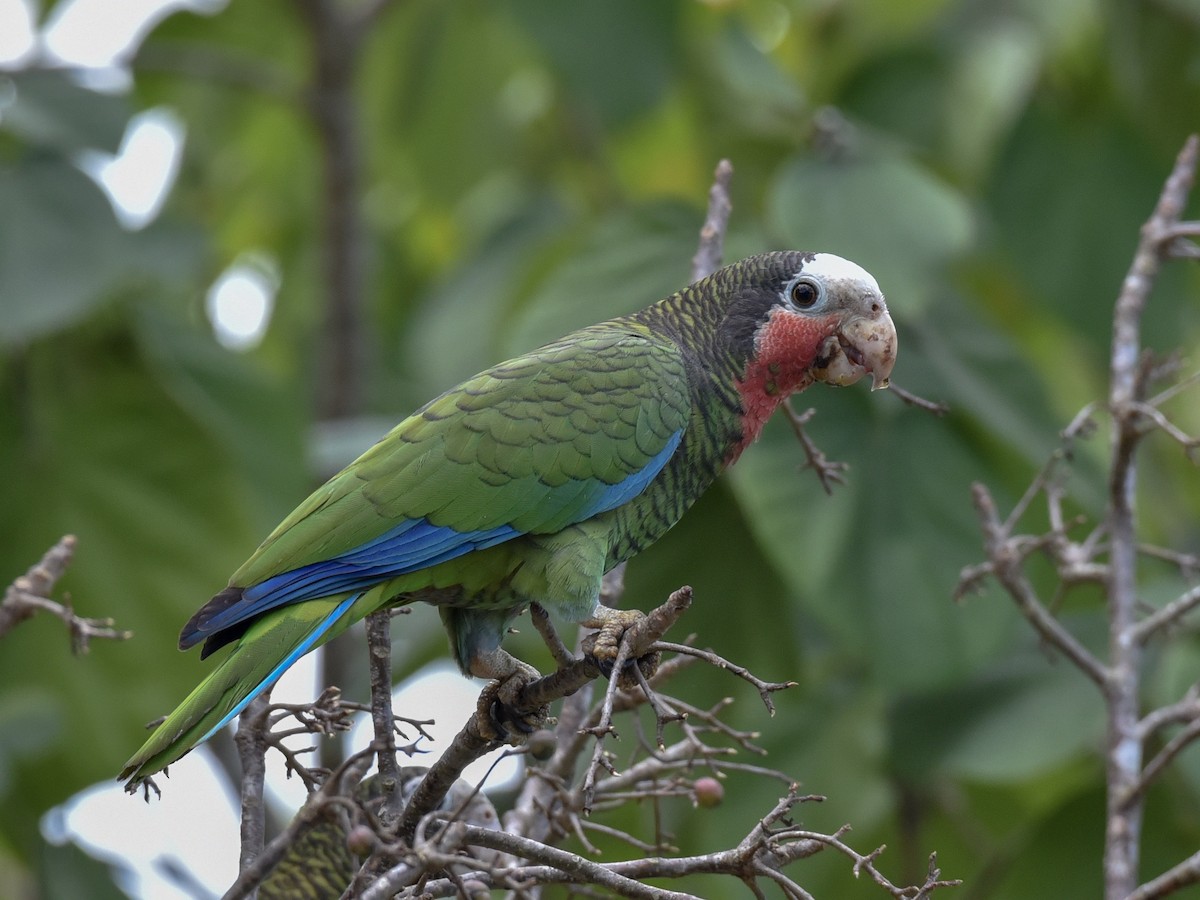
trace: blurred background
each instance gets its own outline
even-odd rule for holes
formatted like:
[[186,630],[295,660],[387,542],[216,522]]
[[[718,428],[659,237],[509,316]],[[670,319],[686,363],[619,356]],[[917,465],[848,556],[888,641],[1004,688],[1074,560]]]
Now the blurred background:
[[[932,849],[963,899],[1097,897],[1103,823],[1103,708],[1091,683],[1045,649],[998,591],[952,602],[958,571],[982,557],[968,485],[981,479],[1010,507],[1082,404],[1105,397],[1112,304],[1144,221],[1186,135],[1200,127],[1200,3],[1195,0],[609,0],[565,4],[549,0],[0,0],[0,583],[8,584],[66,532],[79,536],[78,555],[63,584],[81,615],[110,616],[136,636],[72,658],[61,624],[47,617],[27,622],[0,643],[0,896],[123,896],[113,882],[150,897],[123,866],[79,850],[53,810],[115,772],[141,741],[143,723],[171,709],[206,668],[175,649],[178,628],[305,493],[423,401],[478,369],[577,327],[648,304],[685,284],[714,166],[724,156],[735,166],[726,260],[784,246],[831,251],[855,260],[879,278],[901,334],[895,382],[953,409],[943,420],[866,389],[815,389],[799,399],[818,408],[810,433],[829,456],[850,463],[846,485],[825,497],[786,422],[773,421],[761,440],[664,541],[632,562],[624,605],[650,608],[683,582],[697,591],[684,628],[766,679],[798,681],[768,720],[752,689],[699,669],[680,691],[704,706],[733,694],[737,725],[762,731],[767,761],[830,800],[802,810],[808,828],[830,831],[849,821],[858,849],[888,843],[881,865],[898,884],[921,880]],[[1173,444],[1155,441],[1144,459],[1140,522],[1145,539],[1195,553],[1200,546],[1200,476]],[[1200,753],[1192,750],[1150,796],[1143,849],[1146,878],[1195,850],[1200,838]],[[680,805],[664,811],[678,845],[698,853],[734,844],[776,800],[776,783],[732,779],[719,815]],[[1147,344],[1194,355],[1200,332],[1200,272],[1177,263],[1164,270],[1145,320]],[[1148,659],[1147,703],[1174,701],[1200,674],[1200,646],[1187,628]],[[446,654],[437,613],[425,607],[397,623],[397,679]],[[788,870],[817,897],[881,897],[828,852]],[[1080,447],[1069,483],[1072,509],[1093,516],[1103,507],[1104,433]],[[1084,589],[1059,598],[1058,615],[1100,653],[1105,643],[1103,598]],[[228,884],[156,847],[142,848],[175,885],[160,896],[207,896]],[[324,668],[350,697],[366,698],[366,657],[351,635]],[[215,788],[169,813],[194,829],[222,799]],[[123,797],[107,828],[132,833],[154,810]],[[1182,588],[1176,572],[1147,569],[1143,594],[1158,602]],[[1195,394],[1169,408],[1184,429],[1200,431]],[[519,654],[547,666],[537,641],[514,641]]]

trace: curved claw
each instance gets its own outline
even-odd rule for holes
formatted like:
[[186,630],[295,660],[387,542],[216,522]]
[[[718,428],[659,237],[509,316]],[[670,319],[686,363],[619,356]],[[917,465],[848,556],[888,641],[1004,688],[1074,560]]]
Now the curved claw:
[[[656,650],[634,659],[627,660],[621,670],[615,674],[618,689],[627,692],[631,692],[640,687],[639,671],[643,679],[649,680],[657,671],[661,662],[662,654]],[[604,660],[593,658],[596,662],[605,678],[611,681],[614,676],[614,668],[615,660]]]
[[[621,642],[628,628],[645,618],[645,614],[637,610],[614,610],[599,606],[590,619],[582,623],[586,627],[596,627],[600,630],[585,637],[580,647],[585,655],[593,659],[606,679],[612,680]],[[616,673],[619,688],[628,692],[640,686],[634,667],[647,679],[657,671],[661,658],[661,653],[654,651],[635,659],[627,660],[621,671]]]
[[507,678],[490,682],[480,694],[477,704],[477,720],[481,734],[487,739],[515,746],[523,745],[530,735],[543,726],[549,715],[549,707],[545,705],[533,709],[525,708],[515,701],[525,687],[540,677],[540,673],[531,666],[523,663]]

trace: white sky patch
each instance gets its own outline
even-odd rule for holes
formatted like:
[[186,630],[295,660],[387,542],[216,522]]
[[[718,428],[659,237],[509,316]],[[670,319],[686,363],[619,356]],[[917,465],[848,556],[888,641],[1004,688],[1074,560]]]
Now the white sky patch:
[[[42,817],[42,834],[51,844],[72,840],[98,858],[125,866],[129,874],[121,886],[138,900],[195,900],[162,871],[162,862],[170,860],[218,897],[236,878],[239,853],[239,831],[235,797],[230,792],[211,752],[203,745],[170,766],[171,778],[157,777],[163,796],[148,803],[125,793],[123,787],[109,780],[93,786]],[[423,745],[428,752],[400,763],[429,766],[449,745],[457,731],[474,710],[482,682],[466,679],[447,661],[425,667],[393,691],[395,712],[416,719],[435,719],[427,729],[436,739]],[[284,674],[271,693],[273,702],[302,704],[316,697],[317,653],[304,656]],[[299,808],[307,797],[299,778],[287,779],[278,754],[268,752],[266,790],[270,802],[286,817]],[[521,773],[521,762],[514,757],[502,760],[485,784],[488,792],[510,788]],[[369,717],[363,714],[348,736],[349,747],[359,748],[371,743],[373,732]],[[464,778],[473,783],[484,777],[490,764],[504,751],[495,751],[467,768]],[[295,749],[323,739],[301,737],[292,740]]]
[[114,156],[92,151],[83,155],[78,165],[107,192],[118,219],[124,227],[134,230],[144,227],[156,218],[167,198],[178,173],[184,141],[184,125],[169,108],[161,107],[136,114],[129,122],[118,153]]
[[[418,720],[434,720],[434,724],[425,727],[435,740],[420,745],[428,752],[406,760],[401,757],[401,765],[430,766],[439,758],[476,708],[479,693],[485,685],[484,681],[468,679],[449,661],[428,664],[404,682],[393,692],[394,713]],[[490,792],[511,788],[523,772],[521,761],[515,757],[507,757],[499,762],[485,784],[485,792]],[[488,770],[505,752],[501,749],[488,754],[468,766],[462,778],[474,785],[487,775]],[[350,747],[365,747],[373,738],[373,728],[369,717],[363,715],[350,732]],[[406,730],[410,738],[416,738],[416,734]]]
[[193,896],[161,874],[160,863],[170,860],[219,897],[236,878],[239,853],[239,829],[234,797],[230,795],[211,752],[202,747],[171,766],[171,779],[159,777],[163,795],[147,804],[138,796],[127,795],[121,786],[109,780],[87,789],[42,817],[41,830],[46,840],[57,845],[71,839],[97,858],[127,867],[130,875],[121,886],[133,896],[147,900],[192,900]]
[[206,310],[218,342],[229,349],[242,351],[251,349],[259,344],[264,336],[273,311],[275,298],[280,282],[279,268],[269,256],[259,253],[244,254],[220,275],[210,288],[206,298]]
[[[214,898],[224,893],[236,878],[240,848],[237,802],[208,747],[201,746],[170,766],[171,777],[155,776],[163,795],[147,804],[139,796],[126,795],[122,786],[108,780],[81,792],[43,817],[41,825],[44,837],[53,844],[72,840],[97,858],[121,864],[132,871],[122,887],[139,900],[195,900],[162,871],[161,863],[169,859],[212,892]],[[272,692],[273,702],[300,704],[310,702],[316,694],[316,654],[308,654],[284,673]],[[299,785],[298,779],[287,780],[277,754],[267,754],[267,794],[285,799],[288,811],[298,809],[304,800],[303,788],[297,796],[290,788]]]
[[34,31],[34,15],[31,0],[0,0],[0,67],[17,67],[31,61],[36,49],[36,39]]
[[52,62],[85,68],[107,68],[124,63],[154,27],[165,17],[182,9],[203,13],[215,13],[226,5],[226,0],[71,0],[57,5],[47,22],[43,39],[47,56]]
[[[434,741],[423,741],[419,748],[424,751],[410,758],[400,757],[400,765],[429,766],[441,756],[463,724],[475,710],[478,696],[485,682],[466,679],[450,662],[437,662],[426,666],[397,686],[393,693],[393,709],[396,714],[419,720],[433,720],[434,724],[425,726]],[[287,779],[268,756],[267,794],[272,802],[287,810],[297,810],[306,799],[304,784],[297,778]],[[498,763],[485,784],[485,792],[511,789],[523,771],[519,758],[508,757]],[[364,712],[356,717],[356,723],[346,737],[347,747],[357,750],[370,744],[374,737],[372,721]],[[314,665],[308,675],[308,695],[285,698],[281,691],[296,667],[291,668],[271,695],[274,700],[297,703],[308,702],[316,695],[315,667],[311,655],[296,663]],[[488,754],[466,768],[463,778],[473,784],[478,783],[503,753],[502,749]],[[408,741],[419,737],[412,729],[404,728]],[[367,774],[374,774],[373,765]],[[400,743],[407,739],[398,737]]]

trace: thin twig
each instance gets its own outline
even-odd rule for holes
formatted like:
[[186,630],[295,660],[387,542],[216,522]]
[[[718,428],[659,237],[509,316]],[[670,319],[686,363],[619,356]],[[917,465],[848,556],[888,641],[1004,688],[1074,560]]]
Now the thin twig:
[[697,648],[686,645],[660,641],[657,646],[664,651],[692,656],[706,662],[715,667],[726,670],[753,685],[759,692],[760,697],[770,715],[774,717],[776,710],[770,694],[797,686],[798,682],[768,682],[759,678],[747,669],[730,661],[710,650]]
[[782,405],[785,415],[804,451],[806,459],[805,467],[813,469],[827,495],[831,495],[834,484],[845,484],[844,472],[850,467],[845,462],[829,460],[808,435],[805,427],[816,413],[815,408],[810,408],[803,413],[797,413],[789,397]]
[[950,411],[949,405],[943,401],[932,401],[919,396],[901,387],[892,378],[889,382],[889,393],[907,405],[929,412],[936,416],[941,417],[947,415]]
[[575,660],[574,656],[562,640],[555,629],[546,609],[540,603],[531,603],[529,611],[531,621],[551,653],[557,667],[561,670],[572,664]]
[[1129,789],[1123,801],[1127,806],[1143,797],[1147,789],[1171,762],[1185,749],[1200,737],[1200,717],[1192,721],[1169,741],[1162,748],[1143,768],[1139,778]]
[[1147,713],[1139,723],[1139,739],[1144,742],[1161,729],[1169,725],[1189,722],[1200,717],[1200,682],[1191,686],[1182,698],[1174,703],[1159,707]]
[[1107,686],[1109,675],[1107,668],[1063,626],[1050,613],[1038,597],[1036,591],[1020,566],[1022,555],[1001,525],[994,501],[986,487],[980,483],[972,485],[972,493],[985,535],[985,548],[989,561],[989,573],[994,575],[1016,603],[1021,612],[1048,644],[1058,649],[1095,683],[1103,689]]
[[1137,623],[1132,629],[1133,638],[1139,643],[1144,644],[1159,631],[1164,629],[1176,622],[1200,604],[1200,585],[1187,591],[1149,616]]
[[126,640],[132,636],[132,632],[114,629],[114,620],[85,618],[75,614],[68,597],[61,602],[50,599],[54,587],[63,576],[74,555],[78,540],[72,535],[66,535],[45,553],[42,558],[23,575],[16,578],[8,587],[0,604],[0,640],[18,625],[39,611],[51,613],[67,624],[70,635],[72,652],[78,655],[87,654],[91,638]]
[[1174,893],[1183,888],[1200,882],[1200,852],[1197,852],[1157,877],[1139,887],[1128,895],[1127,900],[1156,900]]
[[713,184],[710,189],[706,217],[701,229],[698,248],[692,260],[691,279],[696,281],[713,273],[722,264],[724,238],[732,208],[729,191],[734,168],[728,159],[721,159],[715,168]]

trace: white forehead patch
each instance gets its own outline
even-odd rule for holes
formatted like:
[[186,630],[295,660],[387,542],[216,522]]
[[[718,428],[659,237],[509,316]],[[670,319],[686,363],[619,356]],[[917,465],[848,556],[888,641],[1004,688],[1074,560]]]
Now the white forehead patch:
[[828,283],[841,281],[862,283],[877,293],[883,295],[876,280],[872,275],[856,263],[830,253],[816,253],[812,261],[804,265],[803,272],[821,277]]

